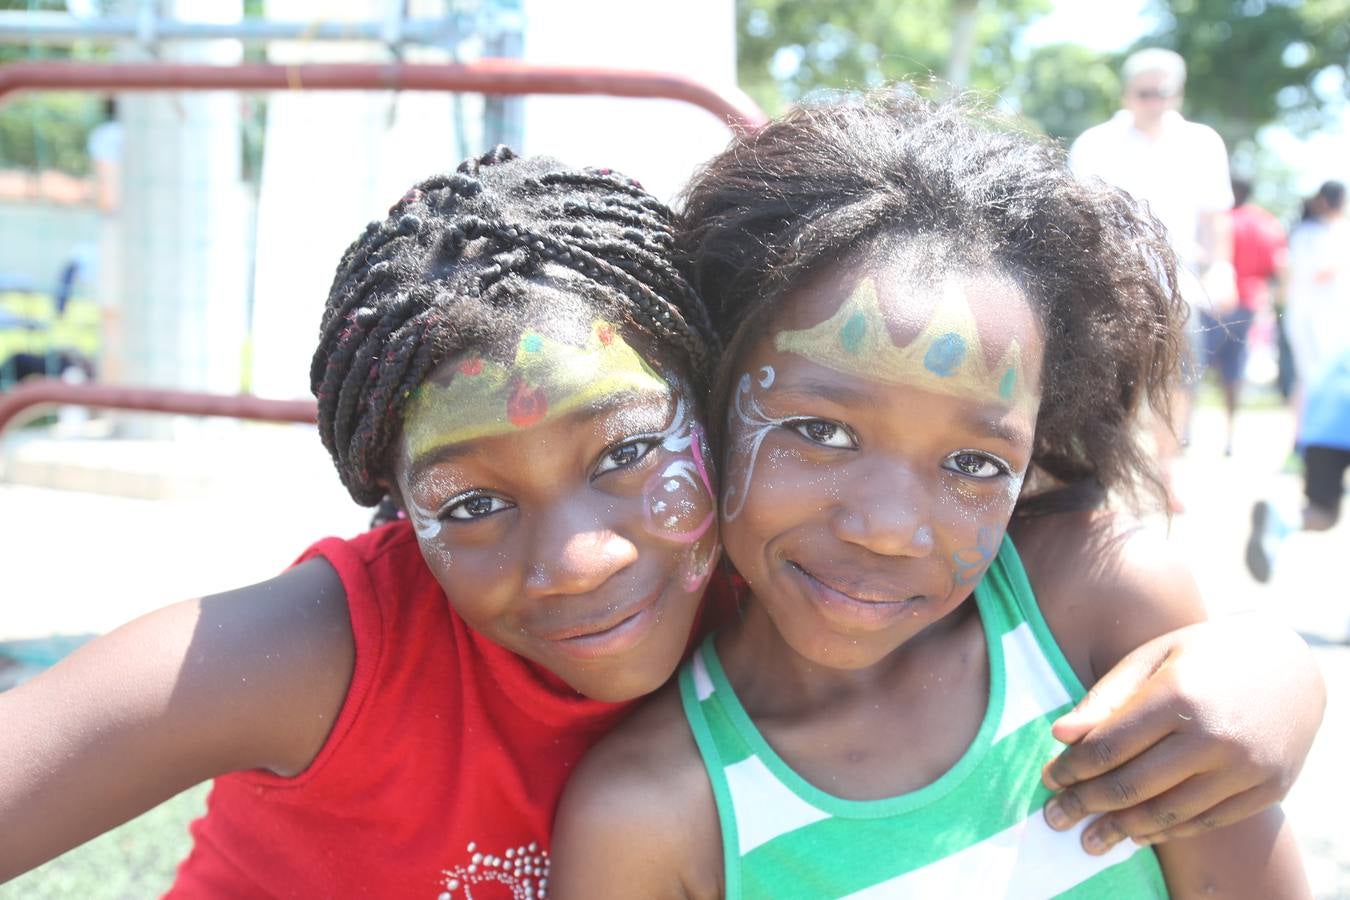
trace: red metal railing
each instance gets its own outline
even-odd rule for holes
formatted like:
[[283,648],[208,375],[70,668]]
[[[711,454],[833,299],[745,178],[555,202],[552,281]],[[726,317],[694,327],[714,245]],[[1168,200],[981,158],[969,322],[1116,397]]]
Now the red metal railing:
[[[495,95],[590,95],[677,100],[706,109],[734,131],[754,130],[767,120],[753,100],[737,89],[719,91],[686,77],[656,72],[532,65],[511,59],[487,59],[462,64],[325,64],[289,66],[258,64],[221,66],[157,63],[18,62],[0,66],[0,103],[16,92],[72,90],[138,91],[229,90],[415,90],[473,92]],[[134,411],[293,422],[315,422],[315,403],[311,400],[271,400],[248,395],[220,395],[164,389],[93,384],[70,384],[53,378],[25,382],[0,396],[0,435],[21,411],[36,407],[71,405]]]
[[29,378],[0,395],[0,435],[23,411],[55,406],[72,405],[129,411],[233,418],[279,422],[312,423],[316,421],[316,402],[311,399],[285,400],[268,399],[250,395],[221,395],[168,389],[95,384],[71,384],[55,378]]
[[683,76],[658,72],[534,65],[511,59],[486,59],[470,63],[428,64],[316,64],[294,65],[244,64],[233,66],[160,63],[120,63],[22,62],[0,66],[0,99],[13,92],[27,90],[243,90],[413,90],[473,92],[496,95],[557,94],[671,99],[704,108],[734,129],[755,129],[767,120],[752,99],[738,89],[720,91]]

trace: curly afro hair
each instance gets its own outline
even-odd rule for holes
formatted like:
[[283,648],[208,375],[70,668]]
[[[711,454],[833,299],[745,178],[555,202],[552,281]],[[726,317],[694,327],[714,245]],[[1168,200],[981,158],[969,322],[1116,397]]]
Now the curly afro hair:
[[1138,412],[1145,401],[1165,414],[1179,363],[1186,309],[1177,288],[1176,263],[1162,226],[1120,190],[1074,179],[1061,151],[962,99],[938,103],[891,89],[835,105],[799,106],[755,133],[743,135],[701,169],[684,192],[679,252],[729,351],[723,363],[713,406],[724,408],[729,357],[781,299],[810,277],[845,260],[863,258],[885,247],[922,246],[919,278],[992,270],[1016,282],[1038,310],[1046,339],[1039,418],[1033,449],[1033,475],[1017,508],[1020,515],[1098,504],[1108,492],[1138,501],[1143,493],[1162,498],[1163,487],[1149,455],[1139,444]]

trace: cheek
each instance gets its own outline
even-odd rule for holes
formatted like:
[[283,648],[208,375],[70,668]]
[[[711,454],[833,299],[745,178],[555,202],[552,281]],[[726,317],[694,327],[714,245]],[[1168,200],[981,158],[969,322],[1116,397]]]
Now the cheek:
[[676,578],[683,590],[692,592],[701,590],[710,576],[720,550],[717,527],[715,495],[707,462],[707,449],[700,431],[696,429],[687,451],[665,461],[644,483],[641,498],[644,530],[666,546],[677,545]]
[[715,517],[715,506],[710,478],[700,452],[667,460],[644,484],[642,494],[644,524],[649,533],[661,539],[690,545],[700,540],[712,525]]
[[481,631],[490,631],[490,621],[501,614],[505,605],[499,598],[513,594],[511,553],[504,544],[495,544],[481,547],[460,545],[451,548],[443,538],[443,533],[441,538],[418,541],[422,556],[451,604],[467,624]]
[[980,526],[972,538],[967,538],[968,542],[951,554],[953,581],[957,587],[970,587],[976,584],[997,554],[1005,529],[1001,527]]
[[1005,523],[1010,517],[1020,489],[1020,479],[1006,478],[989,487],[982,487],[963,479],[949,479],[938,495],[938,515],[948,520],[980,525],[987,525],[993,522]]
[[[838,475],[825,466],[814,464],[794,449],[779,445],[771,438],[760,449],[754,460],[753,477],[746,477],[746,492],[735,517],[723,516],[721,528],[723,542],[732,561],[746,578],[752,578],[757,559],[763,558],[765,546],[775,538],[801,526],[811,524],[838,494],[837,486]],[[728,467],[738,467],[743,473],[748,467],[747,456],[734,452],[728,455]]]
[[949,478],[938,495],[934,510],[934,521],[943,558],[947,560],[950,567],[954,590],[968,589],[978,582],[998,552],[1021,486],[1021,477],[1011,477],[998,480],[986,486],[962,478]]

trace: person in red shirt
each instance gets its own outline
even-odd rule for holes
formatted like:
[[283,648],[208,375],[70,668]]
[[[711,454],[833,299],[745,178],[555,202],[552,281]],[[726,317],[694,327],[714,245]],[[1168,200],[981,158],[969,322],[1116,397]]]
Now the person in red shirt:
[[[325,896],[535,898],[546,896],[552,817],[565,779],[590,744],[672,675],[696,635],[701,600],[710,620],[730,606],[735,585],[719,569],[713,467],[699,406],[717,363],[718,340],[674,253],[678,225],[670,211],[633,181],[606,169],[579,169],[498,149],[414,187],[350,246],[337,267],[311,368],[321,436],[349,493],[367,506],[390,494],[407,516],[355,538],[319,540],[286,572],[261,584],[164,608],[86,645],[54,668],[0,698],[0,882],[208,778],[216,783],[170,895],[189,897]],[[1278,800],[1302,764],[1321,715],[1323,687],[1304,645],[1290,632],[1241,624],[1204,626],[1159,638],[1119,664],[1097,694],[1055,727],[1070,747],[1051,767],[1070,818],[1106,811],[1124,837],[1143,816],[1175,825],[1164,838],[1240,819]],[[1283,702],[1252,709],[1245,687],[1255,678],[1278,687]],[[1180,806],[1172,786],[1199,781]],[[1194,679],[1195,667],[1232,677]]]
[[1250,180],[1234,177],[1232,181],[1235,204],[1229,215],[1232,228],[1233,256],[1238,303],[1233,311],[1206,322],[1205,346],[1209,365],[1217,369],[1223,387],[1227,424],[1225,455],[1231,455],[1236,414],[1243,384],[1246,364],[1248,336],[1253,320],[1271,306],[1271,285],[1283,268],[1286,240],[1284,228],[1274,215],[1250,202],[1252,187]]

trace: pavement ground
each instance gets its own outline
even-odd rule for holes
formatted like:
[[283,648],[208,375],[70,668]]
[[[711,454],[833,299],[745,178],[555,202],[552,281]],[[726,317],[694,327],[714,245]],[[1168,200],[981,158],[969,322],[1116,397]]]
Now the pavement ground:
[[[106,442],[52,442],[34,435],[7,436],[0,452],[7,469],[0,486],[0,641],[103,632],[157,606],[270,577],[323,534],[351,535],[363,529],[369,515],[346,498],[311,428],[255,426],[231,430],[206,429],[172,445],[150,442],[123,448],[111,475],[78,469],[109,451]],[[1328,706],[1322,731],[1285,806],[1299,836],[1316,898],[1350,898],[1350,840],[1337,812],[1349,794],[1342,761],[1350,757],[1350,545],[1350,522],[1324,534],[1299,534],[1288,541],[1270,585],[1254,583],[1242,563],[1251,505],[1258,498],[1277,498],[1297,508],[1300,478],[1284,469],[1292,443],[1293,417],[1281,407],[1242,412],[1232,458],[1222,454],[1222,424],[1219,410],[1203,407],[1196,412],[1193,444],[1179,464],[1177,480],[1188,510],[1170,523],[1173,539],[1183,543],[1214,616],[1257,608],[1274,610],[1307,637],[1327,681]],[[61,896],[132,897],[158,893],[186,842],[182,824],[202,807],[201,789],[1,889],[0,898]],[[158,843],[161,857],[151,865],[137,855],[147,839]],[[171,494],[167,499],[132,499],[107,492],[119,490],[145,495]],[[83,486],[83,492],[34,486],[58,483]]]

